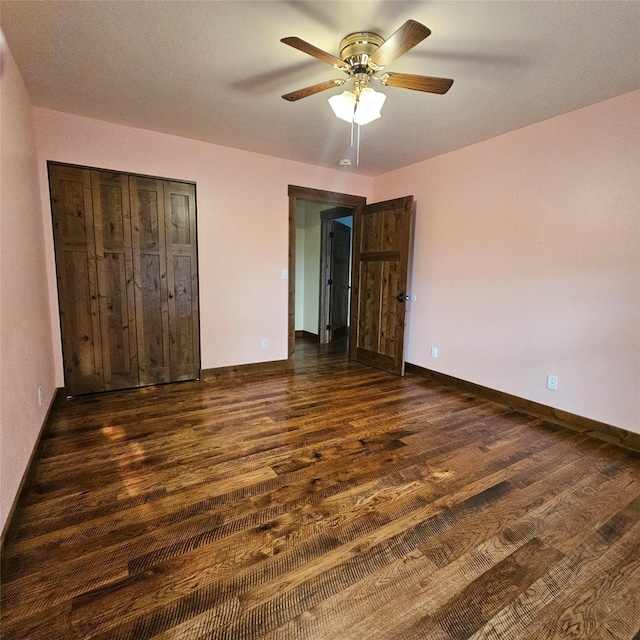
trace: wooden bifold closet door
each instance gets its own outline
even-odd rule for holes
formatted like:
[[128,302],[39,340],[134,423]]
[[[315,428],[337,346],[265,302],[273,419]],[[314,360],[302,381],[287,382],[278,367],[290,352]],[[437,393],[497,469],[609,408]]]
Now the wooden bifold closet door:
[[194,379],[199,376],[199,331],[195,185],[192,184],[49,163],[49,171],[66,388],[71,395]]

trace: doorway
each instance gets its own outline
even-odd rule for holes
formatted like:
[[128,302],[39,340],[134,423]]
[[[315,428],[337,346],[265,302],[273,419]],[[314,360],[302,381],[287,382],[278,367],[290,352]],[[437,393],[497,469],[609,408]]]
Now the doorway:
[[[328,222],[344,216],[347,212],[352,215],[363,207],[367,201],[364,197],[294,186],[289,186],[289,301],[288,324],[288,367],[293,369],[295,352],[295,341],[296,333],[295,329],[296,305],[300,308],[301,300],[296,298],[296,262],[298,227],[298,213],[301,209],[301,203],[313,203],[321,206],[317,209],[329,210],[325,217]],[[326,260],[324,264],[318,264],[320,272],[316,280],[318,289],[313,295],[317,296],[325,289],[319,285],[324,278],[323,270],[330,269]],[[329,300],[324,301],[328,293],[326,288],[320,306],[329,304]],[[316,325],[326,327],[329,323],[325,321],[324,325]]]
[[326,344],[338,340],[347,340],[350,317],[350,305],[352,250],[353,210],[342,206],[320,211],[321,242],[319,259],[320,265],[318,337],[320,344]]
[[353,221],[353,209],[346,207],[332,207],[327,209],[324,205],[300,200],[297,207],[295,288],[296,294],[295,317],[295,328],[296,338],[327,345],[335,340],[348,338],[351,268],[351,245]]
[[289,278],[288,323],[288,368],[293,369],[295,365],[296,245],[297,211],[300,202],[306,201],[352,209],[354,233],[352,271],[353,275],[349,335],[349,359],[402,376],[404,372],[405,358],[404,350],[405,340],[407,290],[414,205],[413,195],[370,204],[362,197],[300,187],[289,186]]

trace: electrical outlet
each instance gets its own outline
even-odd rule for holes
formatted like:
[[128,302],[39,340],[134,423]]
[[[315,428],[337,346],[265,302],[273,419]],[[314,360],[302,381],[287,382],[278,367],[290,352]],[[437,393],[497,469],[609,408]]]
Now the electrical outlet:
[[268,348],[268,339],[264,338],[266,339],[262,339],[261,346],[261,347],[263,350],[267,350]]
[[431,347],[431,357],[435,359],[439,358],[438,357],[438,348],[436,347]]
[[39,406],[42,406],[43,402],[43,391],[41,386],[38,386],[38,402]]
[[283,280],[287,280],[288,278],[288,269],[282,269],[282,278]]
[[548,375],[547,379],[547,383],[546,387],[550,390],[557,391],[558,387],[558,377],[553,375]]

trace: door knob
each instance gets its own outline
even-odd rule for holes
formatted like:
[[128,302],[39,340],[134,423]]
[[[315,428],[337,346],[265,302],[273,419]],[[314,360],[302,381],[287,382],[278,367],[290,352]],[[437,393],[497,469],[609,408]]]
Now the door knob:
[[409,299],[407,297],[404,293],[400,293],[397,297],[397,300],[400,302],[405,302]]

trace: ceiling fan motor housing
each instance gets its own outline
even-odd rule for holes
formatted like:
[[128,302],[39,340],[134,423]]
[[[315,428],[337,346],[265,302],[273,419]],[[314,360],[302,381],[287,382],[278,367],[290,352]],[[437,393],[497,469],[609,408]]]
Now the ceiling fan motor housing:
[[370,32],[356,32],[346,36],[340,43],[340,56],[342,60],[350,65],[354,74],[363,73],[372,75],[376,69],[371,66],[369,58],[385,41],[380,35]]

